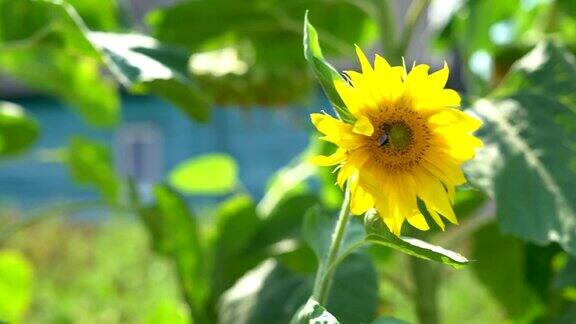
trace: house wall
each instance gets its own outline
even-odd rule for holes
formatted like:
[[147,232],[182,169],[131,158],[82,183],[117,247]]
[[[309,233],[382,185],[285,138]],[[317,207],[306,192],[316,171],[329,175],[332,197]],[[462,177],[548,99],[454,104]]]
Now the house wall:
[[[10,99],[22,105],[42,124],[42,134],[35,147],[25,154],[3,162],[0,168],[0,203],[8,204],[21,208],[29,208],[52,202],[96,198],[96,191],[73,182],[64,164],[53,161],[54,149],[66,146],[71,135],[81,135],[110,144],[114,151],[116,168],[125,174],[136,173],[147,181],[153,182],[162,180],[173,167],[186,159],[198,154],[216,152],[224,152],[233,156],[238,162],[241,180],[250,193],[256,198],[262,197],[268,179],[281,167],[285,165],[307,146],[310,134],[309,111],[320,109],[311,107],[320,106],[326,107],[327,103],[319,99],[307,106],[295,106],[289,110],[277,111],[261,108],[255,108],[249,111],[227,108],[215,108],[210,123],[198,124],[188,119],[180,111],[157,98],[145,96],[123,96],[122,121],[115,130],[95,130],[86,126],[82,120],[59,102],[45,97]],[[138,138],[135,147],[134,137]]]

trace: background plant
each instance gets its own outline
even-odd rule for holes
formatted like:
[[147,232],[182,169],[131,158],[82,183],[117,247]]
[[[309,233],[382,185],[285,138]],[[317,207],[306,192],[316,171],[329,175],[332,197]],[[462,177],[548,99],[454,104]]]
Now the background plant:
[[[387,1],[233,1],[229,0],[184,2],[152,11],[145,20],[151,34],[135,33],[139,28],[127,19],[116,2],[0,0],[0,71],[37,90],[63,100],[92,127],[116,127],[120,112],[119,86],[133,93],[150,93],[169,101],[195,122],[208,120],[213,103],[252,106],[258,104],[277,106],[308,98],[315,88],[315,74],[338,113],[344,107],[330,87],[332,79],[341,76],[324,61],[352,56],[354,42],[365,47],[375,45],[390,60],[398,63],[410,45],[412,35],[430,2],[413,0],[405,17],[396,17]],[[574,315],[574,190],[574,122],[576,63],[573,55],[576,14],[572,1],[467,1],[455,8],[433,38],[435,48],[454,52],[462,65],[467,110],[483,119],[485,125],[480,135],[487,146],[466,169],[472,186],[459,189],[456,206],[462,224],[443,233],[434,231],[420,239],[460,251],[475,263],[467,266],[501,309],[500,318],[515,322],[569,322]],[[327,267],[322,261],[342,197],[329,173],[312,168],[306,158],[329,148],[314,142],[271,180],[266,195],[258,202],[241,188],[234,160],[224,154],[195,157],[174,170],[154,190],[154,202],[142,202],[139,192],[113,169],[109,148],[88,138],[74,137],[59,155],[77,181],[97,187],[103,199],[93,202],[75,202],[41,210],[36,217],[12,221],[1,228],[1,245],[10,247],[16,233],[44,219],[96,206],[136,214],[147,231],[153,250],[173,263],[175,280],[188,307],[182,316],[198,323],[227,322],[288,322],[312,293],[315,269]],[[379,245],[361,249],[341,260],[325,305],[305,304],[303,318],[331,314],[342,323],[385,322],[384,315],[415,319],[389,309],[390,300],[410,300],[421,323],[441,322],[447,311],[440,308],[444,278],[457,276],[449,267],[395,254]],[[0,106],[0,153],[5,160],[26,150],[40,134],[40,126],[23,107],[3,102]],[[393,238],[379,225],[368,223],[367,229],[357,220],[351,220],[341,251],[346,251],[347,243],[366,240],[453,264],[459,263]],[[190,54],[216,53],[230,49],[248,67],[245,75],[200,71],[189,64]],[[10,305],[9,320],[22,320],[30,294],[26,292],[30,266],[12,252],[4,252],[0,261],[8,263],[0,278],[20,277],[21,300],[0,303]],[[195,210],[187,198],[193,195],[228,195],[214,211]],[[302,54],[302,18],[307,9],[318,34],[307,28],[306,61]],[[246,281],[262,283],[250,291],[241,288]],[[382,296],[392,286],[406,295]],[[221,176],[208,179],[196,177],[209,172]],[[0,292],[18,288],[0,285]],[[446,6],[440,0],[432,6]]]

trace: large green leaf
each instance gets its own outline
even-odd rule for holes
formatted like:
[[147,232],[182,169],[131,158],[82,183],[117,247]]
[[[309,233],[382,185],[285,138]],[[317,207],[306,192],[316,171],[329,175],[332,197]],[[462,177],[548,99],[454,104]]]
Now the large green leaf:
[[109,149],[101,143],[82,137],[73,137],[70,142],[67,154],[66,162],[74,179],[81,183],[95,186],[110,204],[118,202],[121,185],[121,182],[113,167]]
[[311,279],[301,275],[294,274],[275,260],[269,259],[253,270],[247,273],[230,289],[222,296],[218,313],[218,321],[223,324],[234,323],[287,323],[300,305],[304,303],[310,293]]
[[212,280],[212,290],[214,295],[218,296],[225,290],[229,288],[248,270],[253,268],[265,258],[265,254],[261,252],[251,248],[251,243],[259,229],[261,221],[257,214],[255,205],[251,198],[247,196],[241,195],[232,198],[219,205],[217,210],[215,222],[214,236],[212,240],[214,262],[212,271],[213,275]]
[[[347,257],[336,270],[328,296],[327,306],[336,317],[346,323],[350,322],[357,323],[371,321],[374,317],[378,303],[378,286],[375,270],[371,260],[365,254],[359,253],[349,255],[357,243],[363,243],[365,233],[361,222],[357,219],[351,219],[347,227],[346,232],[340,247],[338,258]],[[305,216],[303,228],[304,238],[314,251],[317,257],[319,266],[317,271],[326,272],[326,261],[336,224],[336,218],[329,216],[318,208],[312,208]],[[350,268],[344,264],[353,265],[364,269],[363,280],[359,282],[347,280],[355,270]]]
[[[0,0],[0,70],[34,88],[61,98],[93,125],[109,126],[118,121],[120,104],[116,84],[102,73],[102,67],[108,68],[117,81],[132,91],[153,93],[177,106],[188,116],[198,121],[207,121],[210,112],[208,99],[198,88],[187,72],[188,53],[180,49],[164,46],[154,39],[143,35],[94,32],[90,31],[76,10],[67,2],[52,0]],[[97,10],[98,15],[91,15],[86,12],[93,2],[81,2],[80,7],[91,25],[107,30],[117,29],[111,10]],[[114,5],[105,0],[102,5],[110,8]]]
[[334,316],[344,323],[368,323],[375,318],[379,303],[378,294],[378,283],[376,270],[373,262],[370,257],[363,253],[354,253],[344,260],[335,271],[326,306]]
[[240,75],[230,73],[212,78],[202,75],[202,80],[209,79],[204,85],[216,100],[228,103],[246,104],[283,105],[298,100],[306,99],[311,93],[312,85],[302,55],[301,41],[302,37],[301,21],[306,9],[314,13],[315,21],[323,38],[323,46],[329,54],[345,55],[352,52],[352,43],[363,44],[375,39],[375,23],[371,16],[358,6],[347,1],[305,0],[301,1],[255,0],[240,1],[228,0],[183,2],[154,11],[147,17],[155,37],[164,42],[184,46],[196,52],[207,52],[227,48],[238,50],[240,59],[247,65],[247,70]]
[[144,91],[156,94],[172,103],[179,108],[191,118],[200,121],[206,121],[210,114],[210,102],[188,75],[187,66],[189,55],[185,50],[164,46],[153,38],[144,35],[134,34],[122,34],[95,32],[89,32],[88,38],[94,45],[102,51],[109,68],[120,82],[127,88],[136,91]]
[[9,251],[5,250],[0,252],[0,320],[12,323],[20,323],[24,318],[27,310],[32,300],[33,284],[33,266],[19,253],[15,251]]
[[320,197],[323,204],[329,208],[336,208],[340,206],[343,196],[343,192],[339,187],[334,185],[336,181],[336,175],[328,168],[323,168],[315,166],[311,163],[312,156],[329,154],[331,150],[333,151],[332,143],[320,140],[317,136],[313,135],[307,148],[284,167],[279,170],[273,175],[269,181],[265,195],[258,204],[258,210],[261,214],[266,215],[270,213],[284,198],[295,194],[309,192],[311,188],[310,183],[315,177],[321,186]]
[[483,119],[485,124],[481,133],[485,147],[468,167],[470,178],[494,194],[500,226],[504,231],[542,245],[552,242],[557,242],[572,255],[576,255],[576,191],[572,190],[576,179],[574,164],[576,131],[576,65],[574,57],[554,42],[545,41],[517,63],[492,100],[482,100],[475,103],[470,110]]
[[[311,294],[313,281],[312,275],[295,274],[275,260],[269,259],[243,277],[230,289],[221,298],[219,310],[219,322],[224,323],[288,323],[301,306],[305,304]],[[377,283],[375,271],[370,259],[366,255],[355,254],[343,262],[334,275],[333,288],[329,297],[327,307],[335,317],[345,323],[366,323],[374,319],[377,305]]]
[[38,123],[27,114],[21,106],[8,102],[0,101],[0,156],[12,155],[23,151],[36,141],[39,134],[39,130]]
[[238,184],[238,168],[234,159],[228,155],[224,154],[205,154],[207,155],[198,156],[183,162],[177,166],[171,172],[169,176],[170,184],[180,191],[187,194],[225,194],[235,189]]
[[[310,209],[305,216],[303,226],[303,231],[304,237],[307,243],[314,251],[320,263],[326,259],[328,254],[331,241],[336,225],[336,218],[328,216],[326,212],[322,211],[318,206]],[[351,219],[348,224],[344,238],[340,246],[340,252],[345,251],[360,241],[363,241],[365,233],[362,226],[361,222],[356,219]]]
[[[368,42],[375,38],[375,23],[362,9],[345,1],[337,1],[309,0],[293,2],[270,0],[250,0],[239,2],[232,0],[213,0],[211,1],[198,1],[181,3],[152,12],[148,18],[157,38],[168,43],[181,44],[195,50],[246,41],[252,45],[258,54],[264,54],[261,58],[272,63],[280,63],[287,60],[294,64],[302,64],[299,42],[302,38],[301,22],[306,9],[315,14],[318,25],[331,41],[325,40],[326,47],[333,53],[346,54],[345,51],[352,49],[352,44]],[[278,42],[279,37],[282,41]]]
[[262,219],[262,223],[257,234],[253,242],[253,248],[258,249],[267,248],[281,241],[289,239],[296,240],[301,239],[301,225],[307,210],[320,203],[318,198],[314,195],[308,193],[292,192],[281,199],[268,214],[258,214]]
[[149,207],[141,206],[137,197],[133,197],[133,204],[150,234],[152,244],[157,252],[168,257],[175,263],[182,291],[191,309],[193,318],[200,321],[208,321],[210,315],[206,313],[205,304],[209,295],[209,278],[207,274],[207,265],[201,244],[200,231],[196,216],[192,214],[185,202],[178,194],[164,185],[157,185],[154,189],[154,195],[157,203]]
[[441,247],[433,245],[418,239],[407,237],[398,237],[390,232],[380,217],[375,213],[367,213],[365,217],[366,236],[364,241],[377,245],[381,245],[393,248],[402,252],[422,259],[440,262],[456,268],[462,267],[470,262],[466,258],[459,254]]
[[119,117],[119,98],[114,85],[100,75],[100,60],[95,49],[86,38],[87,28],[73,8],[65,2],[44,0],[35,1],[23,0],[2,0],[0,4],[0,59],[0,70],[36,89],[61,98],[93,125],[108,126],[116,122]]

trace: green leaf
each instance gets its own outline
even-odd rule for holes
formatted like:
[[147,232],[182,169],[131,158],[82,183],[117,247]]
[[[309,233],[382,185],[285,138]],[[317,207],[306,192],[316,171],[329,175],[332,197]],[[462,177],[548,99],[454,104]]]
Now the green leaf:
[[238,186],[238,168],[234,159],[228,155],[224,154],[207,154],[190,159],[183,162],[174,168],[170,173],[169,178],[170,184],[180,191],[187,194],[222,195],[232,191]]
[[27,310],[31,303],[33,288],[32,284],[34,279],[33,266],[25,259],[23,255],[15,251],[4,250],[0,252],[0,320],[12,323],[20,323],[24,318]]
[[184,296],[191,308],[194,319],[208,319],[204,309],[209,293],[209,278],[207,274],[207,265],[204,253],[201,246],[201,234],[196,216],[192,214],[185,202],[178,194],[164,185],[158,185],[153,189],[156,200],[155,206],[147,207],[140,206],[137,201],[133,201],[143,222],[146,226],[151,237],[151,241],[156,252],[170,258],[175,263]]
[[[288,323],[301,306],[305,304],[311,294],[313,281],[312,275],[295,274],[274,259],[268,259],[256,268],[245,275],[230,289],[220,298],[219,317],[219,323]],[[327,307],[339,319],[344,323],[357,323],[370,322],[374,317],[378,305],[377,290],[377,279],[375,271],[370,259],[366,255],[355,254],[343,262],[335,274],[333,284]]]
[[576,197],[573,185],[576,181],[576,146],[576,117],[575,112],[576,94],[576,65],[574,57],[556,43],[546,41],[542,43],[524,58],[517,63],[492,100],[480,100],[469,109],[485,121],[481,135],[485,145],[468,167],[470,177],[494,195],[500,225],[503,231],[541,245],[557,242],[572,255],[576,255]]
[[332,324],[339,324],[340,322],[331,314],[315,300],[309,299],[306,303],[291,320],[290,324],[313,324],[317,323]]
[[218,321],[223,324],[236,323],[287,323],[298,308],[308,297],[311,290],[311,279],[301,275],[294,274],[273,259],[269,259],[261,264],[256,268],[247,273],[230,289],[221,297],[218,313]]
[[14,78],[21,81],[34,88],[60,98],[78,112],[90,123],[96,126],[109,126],[117,122],[119,115],[119,98],[114,84],[100,75],[100,58],[97,52],[86,38],[88,30],[75,10],[66,2],[55,1],[1,0],[0,5],[0,43],[0,70]]
[[21,106],[8,102],[0,101],[0,156],[5,156],[20,153],[29,147],[37,140],[39,133],[39,128],[38,123],[27,114]]
[[382,245],[393,248],[402,252],[422,259],[440,262],[451,266],[455,268],[459,268],[469,263],[468,259],[457,253],[438,246],[433,245],[415,238],[405,237],[398,237],[390,232],[380,217],[375,213],[367,213],[365,217],[366,236],[365,241],[377,245]]
[[[330,217],[319,207],[315,207],[308,210],[304,219],[303,228],[303,234],[306,242],[314,251],[320,263],[326,260],[329,250],[330,245],[336,224],[336,217]],[[356,219],[350,219],[345,235],[340,247],[340,252],[346,251],[351,247],[364,240],[364,231],[361,222]]]
[[96,186],[96,187],[106,199],[109,202],[114,204],[118,201],[120,192],[121,182],[112,165],[112,161],[108,147],[102,144],[83,137],[72,137],[69,145],[66,162],[74,179],[80,183]]
[[247,271],[253,268],[265,258],[262,252],[251,248],[251,244],[261,224],[261,220],[257,214],[255,205],[251,198],[247,196],[241,195],[232,198],[219,205],[216,215],[213,243],[213,255],[214,259],[212,283],[212,291],[217,296],[230,287]]
[[526,255],[522,243],[511,237],[502,235],[494,224],[475,232],[472,254],[478,261],[473,264],[472,269],[476,275],[484,285],[505,309],[509,317],[518,322],[532,322],[543,310],[543,306],[535,292],[526,281],[526,274],[532,270],[527,267],[525,259]]
[[339,80],[344,81],[343,77],[329,64],[324,59],[320,46],[316,30],[308,20],[308,13],[307,11],[304,20],[304,55],[315,75],[320,82],[321,85],[328,98],[331,102],[336,112],[341,119],[347,122],[353,122],[354,118],[345,105],[335,88],[334,81]]
[[370,257],[363,253],[353,253],[346,258],[335,271],[326,306],[330,311],[335,316],[344,323],[369,323],[375,318],[379,304],[378,291],[378,278],[374,264]]
[[306,152],[304,152],[288,165],[277,171],[270,181],[265,194],[258,206],[259,213],[268,214],[286,197],[293,194],[306,191],[308,188],[306,181],[314,175],[315,168],[308,160],[311,156]]
[[245,106],[262,105],[284,106],[292,102],[306,100],[312,93],[312,80],[306,69],[306,62],[302,58],[302,32],[301,23],[303,14],[308,9],[315,13],[315,21],[323,39],[323,46],[327,54],[342,56],[352,52],[352,44],[365,44],[373,42],[376,35],[376,24],[370,15],[354,4],[343,1],[310,0],[302,1],[269,1],[249,0],[245,1],[225,0],[183,2],[154,11],[148,17],[154,36],[163,42],[180,45],[199,54],[209,54],[222,49],[235,50],[238,54],[238,58],[246,67],[245,71],[221,75],[199,72],[195,72],[203,86],[218,102]]
[[146,310],[145,323],[148,324],[183,324],[192,323],[184,307],[179,303],[173,300],[165,299],[158,302],[150,309]]
[[[371,259],[362,253],[351,253],[364,242],[364,229],[359,219],[351,219],[349,223],[339,251],[339,257],[347,257],[336,269],[328,297],[327,306],[336,317],[345,323],[355,323],[368,322],[374,318],[378,304],[378,285],[376,272]],[[336,224],[336,217],[330,217],[318,208],[311,208],[305,216],[303,230],[304,237],[306,241],[314,251],[317,257],[319,266],[317,271],[325,272],[325,263]],[[361,281],[349,280],[356,276],[361,276]]]
[[259,214],[262,219],[262,223],[257,234],[252,244],[254,249],[268,248],[283,240],[290,239],[301,239],[302,222],[307,211],[312,207],[319,204],[318,198],[312,194],[294,192],[286,196],[280,201],[275,206],[268,214]]
[[117,30],[123,22],[119,20],[123,14],[121,6],[121,3],[115,0],[65,0],[75,8],[82,19],[90,30],[109,31]]
[[137,92],[145,91],[153,93],[169,101],[178,107],[189,117],[200,122],[207,121],[210,114],[210,103],[189,75],[187,71],[187,65],[189,54],[184,50],[163,45],[153,38],[144,35],[134,34],[121,34],[97,32],[89,32],[88,37],[95,47],[101,50],[110,69],[121,83],[127,88]]

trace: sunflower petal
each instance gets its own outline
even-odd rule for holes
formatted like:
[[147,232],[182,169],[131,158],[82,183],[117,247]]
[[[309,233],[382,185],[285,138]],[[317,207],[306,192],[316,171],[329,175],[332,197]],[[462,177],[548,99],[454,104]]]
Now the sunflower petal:
[[372,136],[373,132],[374,132],[374,128],[372,124],[368,118],[364,116],[360,116],[362,117],[358,118],[354,125],[353,130],[353,132],[359,134],[367,136]]
[[346,150],[342,149],[337,149],[334,153],[328,156],[320,155],[314,156],[311,161],[314,164],[320,166],[329,166],[339,164],[346,160]]

